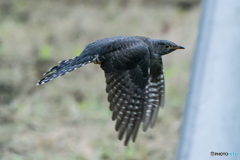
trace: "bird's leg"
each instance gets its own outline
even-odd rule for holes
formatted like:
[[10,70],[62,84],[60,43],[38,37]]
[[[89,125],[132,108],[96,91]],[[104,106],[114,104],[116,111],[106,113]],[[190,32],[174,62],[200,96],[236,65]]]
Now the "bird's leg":
[[92,62],[96,64],[101,64],[101,60],[99,59],[99,55],[95,55],[95,57],[93,57],[93,61]]

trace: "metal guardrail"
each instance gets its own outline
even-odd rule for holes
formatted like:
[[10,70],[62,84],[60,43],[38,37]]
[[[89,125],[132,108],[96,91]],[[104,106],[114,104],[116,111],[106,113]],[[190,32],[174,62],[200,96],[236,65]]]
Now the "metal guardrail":
[[240,156],[240,0],[203,0],[202,9],[202,13],[200,22],[198,39],[192,66],[191,81],[186,106],[183,117],[177,160],[205,160],[212,159],[212,156],[228,156],[229,159],[235,159]]

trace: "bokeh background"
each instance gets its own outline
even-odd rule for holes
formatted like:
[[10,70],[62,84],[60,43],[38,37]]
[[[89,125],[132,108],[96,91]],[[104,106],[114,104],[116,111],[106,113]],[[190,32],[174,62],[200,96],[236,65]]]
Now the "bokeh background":
[[[175,159],[181,118],[187,92],[192,55],[194,50],[197,33],[200,10],[200,0],[122,0],[116,1],[106,0],[0,0],[0,160],[7,160],[113,160],[170,160]],[[160,39],[167,39],[185,47],[187,49],[177,51],[163,57],[166,85],[166,103],[164,109],[160,111],[155,127],[144,133],[140,130],[136,143],[130,143],[128,147],[123,146],[123,142],[117,140],[117,133],[114,129],[115,123],[111,119],[111,113],[108,108],[107,95],[105,91],[105,83],[104,74],[98,65],[90,64],[53,81],[37,87],[36,83],[49,68],[56,65],[58,61],[79,55],[86,45],[98,39],[119,35],[132,36],[137,35]]]

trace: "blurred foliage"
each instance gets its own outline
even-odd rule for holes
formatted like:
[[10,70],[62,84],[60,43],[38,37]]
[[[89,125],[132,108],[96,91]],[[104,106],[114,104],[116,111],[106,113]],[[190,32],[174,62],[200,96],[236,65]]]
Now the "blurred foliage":
[[51,54],[52,49],[51,46],[47,45],[43,45],[45,46],[42,46],[39,54],[40,59],[45,60],[49,59]]
[[[118,1],[104,0],[44,0],[40,1],[32,0],[0,0],[0,112],[0,159],[7,160],[62,160],[66,159],[73,160],[96,159],[109,160],[113,159],[118,160],[153,160],[158,159],[169,160],[174,159],[176,151],[179,127],[186,94],[192,53],[194,49],[194,43],[197,33],[199,10],[199,0],[122,0]],[[105,83],[104,74],[98,65],[90,64],[44,85],[35,86],[37,81],[42,78],[42,74],[59,61],[77,56],[83,51],[85,46],[97,39],[118,35],[134,35],[145,36],[158,39],[167,39],[184,46],[186,50],[178,51],[163,57],[166,83],[166,94],[164,110],[161,110],[154,129],[149,129],[145,134],[140,131],[136,143],[131,142],[127,148],[117,138],[117,133],[114,129],[114,124],[111,120],[111,112],[108,108],[107,95],[105,91]]]
[[83,47],[79,47],[75,48],[74,52],[74,56],[79,56],[82,52],[84,49]]
[[81,112],[85,111],[88,107],[88,102],[86,101],[82,101],[84,102],[79,103],[79,109]]
[[133,146],[129,146],[128,148],[127,146],[125,153],[125,157],[129,159],[134,159],[136,152],[135,151],[135,147]]

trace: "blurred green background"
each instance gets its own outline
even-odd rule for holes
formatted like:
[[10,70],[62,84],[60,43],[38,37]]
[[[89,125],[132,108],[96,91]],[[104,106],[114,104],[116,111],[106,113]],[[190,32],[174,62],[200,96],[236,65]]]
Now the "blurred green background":
[[[171,160],[175,158],[178,141],[178,136],[182,112],[187,91],[191,61],[197,34],[200,9],[200,0],[122,0],[118,1],[102,0],[0,0],[0,160],[7,160],[114,160]],[[160,39],[167,39],[185,47],[187,49],[177,51],[163,57],[166,83],[166,94],[165,107],[160,112],[154,129],[150,129],[145,133],[139,131],[137,142],[125,147],[122,142],[117,139],[117,133],[114,128],[115,124],[111,119],[111,113],[108,108],[107,95],[105,91],[105,84],[104,73],[98,65],[90,64],[44,85],[36,87],[36,82],[41,78],[43,73],[59,61],[79,55],[86,45],[98,39],[119,35],[132,36],[137,35]]]

